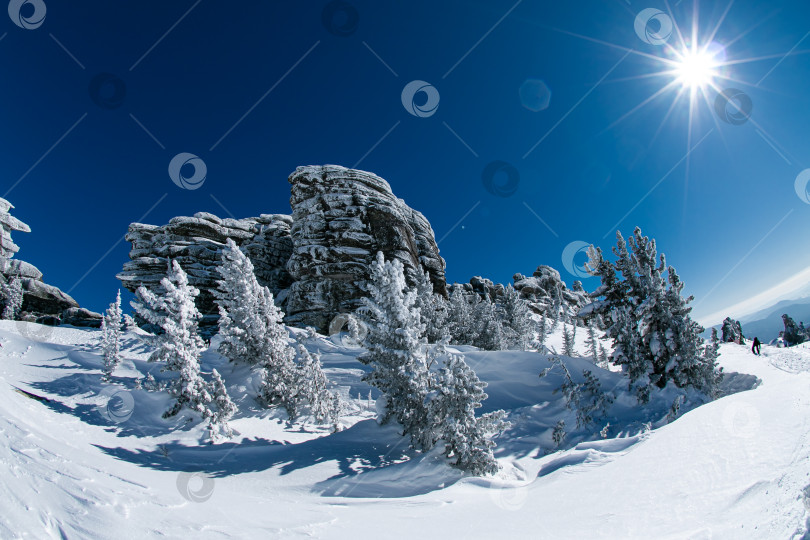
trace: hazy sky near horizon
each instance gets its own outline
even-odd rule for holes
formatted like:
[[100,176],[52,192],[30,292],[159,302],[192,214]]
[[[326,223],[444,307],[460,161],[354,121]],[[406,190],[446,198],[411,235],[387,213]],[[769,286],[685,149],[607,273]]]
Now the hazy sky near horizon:
[[[451,282],[481,275],[504,283],[545,263],[559,269],[568,285],[580,278],[587,290],[599,284],[576,268],[585,260],[580,246],[593,243],[609,250],[619,229],[628,237],[636,225],[653,238],[683,279],[699,319],[747,301],[781,283],[810,267],[810,250],[806,249],[810,210],[803,171],[810,166],[808,87],[810,83],[810,6],[806,1],[761,2],[517,1],[248,1],[237,4],[214,0],[56,2],[52,0],[14,0],[0,25],[0,64],[6,79],[0,90],[3,160],[0,194],[15,205],[14,215],[32,226],[31,234],[15,233],[19,257],[42,269],[45,281],[70,293],[81,305],[100,312],[113,299],[130,245],[122,239],[130,222],[164,224],[172,217],[206,211],[225,217],[290,212],[288,175],[299,165],[333,163],[373,171],[389,181],[395,194],[431,220]],[[714,55],[711,82],[692,91],[676,80],[671,63],[694,38]]]

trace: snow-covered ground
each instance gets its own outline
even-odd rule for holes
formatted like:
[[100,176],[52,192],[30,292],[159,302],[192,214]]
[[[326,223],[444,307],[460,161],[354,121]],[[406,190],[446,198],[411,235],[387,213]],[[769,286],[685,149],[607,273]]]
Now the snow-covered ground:
[[[481,378],[490,384],[484,411],[505,408],[514,427],[497,439],[501,472],[494,477],[468,478],[446,464],[438,451],[422,455],[411,451],[395,426],[378,426],[357,350],[321,338],[306,345],[321,352],[326,373],[349,401],[343,431],[334,434],[317,426],[287,427],[280,413],[260,409],[251,398],[256,383],[247,369],[230,365],[211,350],[203,358],[203,371],[219,370],[241,411],[230,424],[240,433],[231,443],[202,444],[203,426],[196,420],[159,418],[169,401],[166,395],[135,389],[134,380],[150,372],[160,379],[159,366],[145,362],[147,351],[132,332],[125,336],[125,360],[109,386],[100,382],[99,332],[1,321],[0,334],[0,538],[84,538],[310,536],[330,538],[432,537],[607,538],[810,538],[810,348],[780,349],[764,346],[762,357],[754,357],[746,347],[724,343],[720,362],[728,373],[725,397],[690,410],[668,424],[665,416],[675,394],[664,391],[642,412],[622,389],[620,375],[595,368],[586,358],[564,359],[573,374],[589,368],[617,398],[606,420],[571,433],[561,449],[555,450],[550,431],[560,417],[572,428],[573,417],[556,388],[561,381],[559,373],[537,376],[550,365],[546,356],[527,352],[485,352],[459,347]],[[561,351],[559,332],[548,343]],[[586,351],[578,334],[578,352]]]

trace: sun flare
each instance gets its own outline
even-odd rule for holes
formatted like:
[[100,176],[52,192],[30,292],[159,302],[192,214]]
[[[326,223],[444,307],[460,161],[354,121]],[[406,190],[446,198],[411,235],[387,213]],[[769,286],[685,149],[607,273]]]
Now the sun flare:
[[704,88],[711,85],[714,79],[718,74],[716,70],[719,65],[713,55],[706,51],[701,51],[685,50],[679,57],[675,63],[675,67],[674,72],[684,88],[693,89]]

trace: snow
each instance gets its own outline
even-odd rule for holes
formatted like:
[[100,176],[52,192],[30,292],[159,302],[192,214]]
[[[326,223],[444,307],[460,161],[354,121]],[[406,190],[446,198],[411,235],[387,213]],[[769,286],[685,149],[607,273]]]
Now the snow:
[[[675,391],[655,396],[644,414],[620,388],[620,374],[596,369],[588,358],[563,358],[572,374],[592,368],[605,389],[617,392],[607,439],[599,436],[602,424],[572,434],[563,450],[553,451],[550,430],[566,411],[562,395],[552,393],[560,378],[554,371],[541,379],[537,374],[550,365],[544,355],[515,351],[485,352],[469,347],[453,347],[489,386],[482,411],[506,408],[515,427],[496,440],[501,471],[495,476],[471,478],[448,466],[438,449],[423,455],[410,450],[394,425],[378,426],[368,386],[359,380],[366,368],[355,359],[362,349],[342,347],[322,337],[305,342],[311,352],[320,352],[326,376],[350,398],[341,433],[309,424],[287,429],[283,412],[265,410],[252,401],[258,382],[247,367],[229,363],[209,348],[201,357],[202,372],[219,371],[240,411],[229,424],[238,434],[232,442],[203,444],[205,424],[185,411],[169,420],[159,418],[171,399],[165,393],[134,390],[134,379],[151,373],[160,381],[159,365],[145,362],[150,352],[138,339],[138,331],[124,333],[121,362],[109,387],[100,382],[102,362],[98,330],[59,327],[43,332],[33,323],[0,322],[0,538],[99,538],[303,536],[323,538],[435,537],[614,538],[807,538],[810,510],[810,347],[777,348],[764,345],[758,358],[746,346],[722,344],[720,363],[728,373],[724,390],[735,393],[687,411],[670,424],[663,418]],[[107,387],[121,392],[123,409],[104,401]],[[546,344],[561,350],[561,327]],[[584,329],[578,329],[576,351],[584,355]],[[120,416],[102,414],[110,404]]]

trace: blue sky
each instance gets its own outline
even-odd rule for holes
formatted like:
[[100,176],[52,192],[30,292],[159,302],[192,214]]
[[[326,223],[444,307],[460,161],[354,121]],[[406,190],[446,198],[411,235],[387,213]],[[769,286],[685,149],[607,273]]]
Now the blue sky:
[[[59,286],[88,308],[102,311],[120,285],[114,277],[128,258],[129,244],[121,240],[130,221],[164,224],[172,217],[202,211],[238,216],[289,212],[288,176],[298,165],[335,163],[373,171],[388,180],[396,194],[431,220],[451,282],[482,275],[504,283],[545,263],[557,267],[569,285],[576,277],[564,269],[564,247],[576,241],[611,247],[617,227],[627,236],[637,226],[654,238],[696,298],[695,313],[699,318],[754,296],[810,266],[806,244],[810,207],[794,191],[795,178],[810,164],[808,85],[810,81],[810,9],[806,2],[667,3],[619,0],[571,2],[501,1],[390,2],[248,1],[235,4],[215,0],[42,2],[48,11],[38,28],[22,29],[8,17],[0,22],[0,60],[5,82],[0,88],[2,167],[0,194],[16,205],[15,215],[32,226],[32,234],[16,234],[20,258],[39,266],[48,282]],[[672,105],[681,83],[625,116],[676,78],[660,60],[681,46],[676,30],[662,46],[642,40],[633,23],[644,8],[657,8],[691,39],[693,25],[702,46],[722,19],[713,39],[731,63],[717,69],[726,77],[696,92],[691,124],[689,92]],[[168,175],[169,161],[183,151],[203,159],[208,175],[199,190],[181,190]],[[738,126],[721,120],[714,107],[717,92],[732,88],[741,90],[754,106]],[[403,107],[402,91],[413,80],[435,87],[438,108],[416,116]],[[521,101],[523,83],[539,80],[551,91],[546,109]],[[509,165],[515,184],[505,185],[502,171],[489,191],[481,174],[496,160]],[[119,95],[108,81],[93,101],[92,80],[118,81]],[[37,27],[34,4],[22,5],[23,20]],[[424,108],[424,92],[409,102]],[[646,26],[655,42],[658,22]]]

